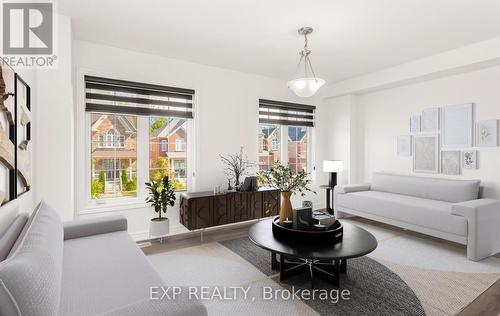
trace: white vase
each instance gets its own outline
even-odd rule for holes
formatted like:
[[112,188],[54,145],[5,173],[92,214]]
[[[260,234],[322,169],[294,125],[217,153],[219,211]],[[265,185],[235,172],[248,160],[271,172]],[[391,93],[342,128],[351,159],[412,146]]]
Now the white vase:
[[167,218],[161,218],[161,220],[158,220],[158,218],[152,218],[150,222],[150,237],[163,237],[169,234],[169,219]]

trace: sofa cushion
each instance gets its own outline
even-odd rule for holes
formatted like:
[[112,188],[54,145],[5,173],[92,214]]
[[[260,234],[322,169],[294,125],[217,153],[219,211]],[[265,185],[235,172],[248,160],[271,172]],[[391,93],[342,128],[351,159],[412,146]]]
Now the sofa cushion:
[[374,173],[372,180],[371,190],[413,196],[427,199],[438,200],[456,203],[478,199],[480,182],[479,180],[458,180],[422,177],[394,175],[379,173]]
[[3,261],[8,256],[21,233],[28,220],[29,216],[25,213],[22,213],[17,215],[17,216],[2,236],[0,236],[0,261]]
[[345,194],[340,194],[336,196],[336,206],[342,208],[342,207],[391,219],[407,223],[437,230],[443,232],[463,236],[467,236],[467,221],[464,217],[451,214],[452,203],[384,192],[372,191],[364,191]]
[[164,285],[160,277],[151,265],[143,253],[126,231],[114,232],[67,240],[64,243],[64,250],[62,288],[60,315],[93,315],[108,312],[131,304],[149,299],[150,287]]
[[6,260],[0,262],[0,315],[57,315],[59,308],[61,284],[63,241],[63,226],[58,214],[44,203],[40,203],[34,211],[31,217]]

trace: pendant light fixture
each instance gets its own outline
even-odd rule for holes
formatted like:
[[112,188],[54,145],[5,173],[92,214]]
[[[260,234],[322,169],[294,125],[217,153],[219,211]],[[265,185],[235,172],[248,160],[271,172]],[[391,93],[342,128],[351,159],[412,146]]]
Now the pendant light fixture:
[[[305,43],[304,48],[300,53],[300,59],[297,68],[297,72],[301,69],[304,69],[304,76],[296,79],[291,80],[287,83],[289,88],[299,97],[310,97],[314,95],[319,89],[319,88],[325,84],[325,80],[316,77],[310,59],[311,50],[308,49],[308,40],[307,36],[313,32],[313,29],[310,27],[303,27],[298,30],[299,34],[304,36]],[[301,67],[302,63],[304,63],[303,68]]]

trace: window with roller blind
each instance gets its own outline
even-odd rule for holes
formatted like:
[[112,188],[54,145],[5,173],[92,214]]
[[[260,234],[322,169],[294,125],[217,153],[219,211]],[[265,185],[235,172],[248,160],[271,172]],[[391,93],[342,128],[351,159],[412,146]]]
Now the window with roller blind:
[[89,124],[90,145],[88,157],[90,168],[90,200],[104,200],[112,198],[136,197],[144,183],[137,178],[160,180],[166,175],[170,177],[177,191],[187,190],[188,186],[188,136],[189,124],[193,117],[193,104],[194,90],[90,76],[85,76],[85,110],[90,119]]
[[315,106],[309,105],[263,99],[259,99],[259,169],[263,171],[267,170],[277,161],[288,165],[294,173],[304,170],[310,173],[314,168],[312,161],[312,148],[311,142],[314,125],[315,110]]

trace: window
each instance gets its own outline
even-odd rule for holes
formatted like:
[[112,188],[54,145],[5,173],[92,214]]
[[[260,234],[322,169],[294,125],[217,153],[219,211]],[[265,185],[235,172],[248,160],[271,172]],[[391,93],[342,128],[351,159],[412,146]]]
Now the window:
[[267,170],[277,161],[288,165],[294,173],[304,170],[307,172],[311,172],[309,156],[311,152],[310,147],[311,130],[314,125],[314,106],[284,102],[260,99],[259,102],[259,170]]
[[[90,200],[124,197],[137,197],[144,201],[144,196],[139,197],[137,192],[145,192],[144,181],[137,181],[139,175],[144,179],[161,180],[166,174],[172,180],[177,191],[187,190],[188,184],[188,129],[193,114],[192,109],[193,90],[168,87],[95,77],[85,76],[86,110],[89,120],[88,129],[91,141],[88,159],[90,168],[89,190]],[[149,138],[148,142],[136,141]]]
[[184,140],[182,139],[176,139],[175,142],[175,151],[183,151],[184,145]]
[[[95,199],[100,198],[112,198],[126,196],[136,196],[137,168],[137,116],[95,113],[91,113],[91,124],[90,122],[92,144],[91,145],[91,197]],[[120,141],[119,146],[115,146],[116,130],[120,130],[128,135],[127,139],[119,137]],[[106,134],[106,146],[103,146],[104,141],[104,137],[98,133]]]
[[167,152],[168,150],[168,140],[164,139],[162,140],[161,141],[161,151],[163,152]]
[[109,129],[107,133],[107,147],[111,147],[111,148],[115,146],[115,133],[114,129]]
[[[150,163],[150,178],[159,181],[165,176],[168,176],[173,182],[176,191],[183,191],[187,190],[187,146],[184,145],[184,138],[187,137],[187,126],[188,120],[183,118],[161,117],[149,117],[149,137],[150,149],[149,153]],[[162,150],[172,146],[176,151]],[[167,138],[159,141],[158,135]],[[159,146],[161,146],[161,151],[158,151]]]
[[104,136],[102,135],[98,135],[98,147],[104,147]]

